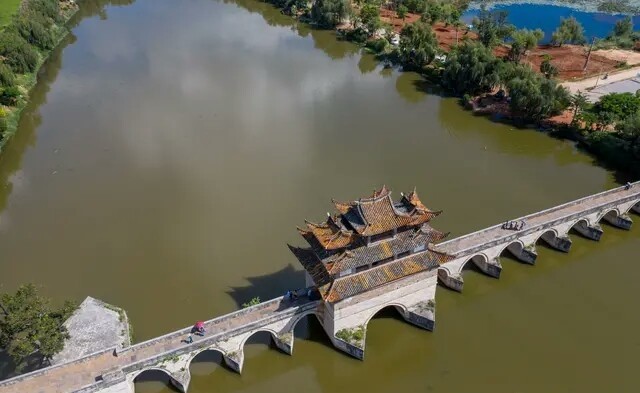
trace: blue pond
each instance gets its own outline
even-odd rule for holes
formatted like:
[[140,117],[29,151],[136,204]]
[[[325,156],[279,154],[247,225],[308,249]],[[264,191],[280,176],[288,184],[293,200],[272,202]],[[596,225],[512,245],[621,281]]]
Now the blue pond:
[[[588,40],[593,37],[600,38],[606,37],[612,30],[616,22],[625,17],[622,15],[613,15],[609,14],[577,11],[567,7],[549,5],[529,4],[498,5],[491,10],[503,10],[508,11],[508,18],[510,22],[518,28],[525,28],[532,29],[539,28],[543,30],[545,34],[543,43],[547,43],[550,40],[552,32],[556,29],[560,22],[561,18],[565,18],[571,16],[575,17],[583,26]],[[478,14],[479,10],[470,10],[463,15],[463,20],[468,23]],[[636,15],[633,19],[635,29],[640,28],[640,16]]]

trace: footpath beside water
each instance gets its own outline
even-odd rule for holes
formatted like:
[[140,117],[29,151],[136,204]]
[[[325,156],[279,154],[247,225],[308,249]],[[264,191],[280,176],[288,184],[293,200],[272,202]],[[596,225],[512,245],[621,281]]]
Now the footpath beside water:
[[[18,84],[26,90],[26,95],[20,98],[16,106],[12,107],[8,111],[5,119],[7,127],[0,137],[0,154],[8,142],[16,134],[22,113],[29,103],[31,93],[38,81],[38,75],[42,67],[48,60],[51,54],[64,40],[69,35],[70,31],[67,25],[73,16],[76,15],[80,8],[79,3],[83,0],[75,0],[74,5],[71,9],[61,10],[64,20],[58,25],[59,33],[55,40],[55,45],[50,49],[40,53],[41,57],[34,71],[26,74],[17,76],[17,79],[21,82]],[[0,104],[0,108],[4,107]],[[0,30],[0,35],[3,33]]]

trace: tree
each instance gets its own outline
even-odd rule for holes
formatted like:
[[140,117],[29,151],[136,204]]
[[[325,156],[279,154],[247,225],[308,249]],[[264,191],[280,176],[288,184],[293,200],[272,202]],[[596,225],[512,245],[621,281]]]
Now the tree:
[[561,112],[570,106],[570,95],[566,89],[550,79],[543,78],[525,66],[519,65],[517,67],[521,68],[519,75],[507,82],[507,88],[510,99],[510,107],[512,114],[515,118],[525,122],[536,122],[544,119]]
[[379,6],[372,4],[365,4],[362,8],[360,12],[360,17],[363,23],[366,27],[369,33],[372,34],[380,27],[380,15]]
[[408,12],[408,8],[403,4],[400,4],[397,8],[396,12],[398,17],[404,21]]
[[579,23],[575,17],[572,16],[568,18],[561,18],[561,22],[559,26],[552,35],[552,42],[554,45],[561,46],[566,43],[576,44],[580,45],[586,43],[583,26]]
[[559,71],[556,66],[551,63],[551,56],[545,54],[540,66],[540,72],[548,79],[550,79],[556,77],[559,73]]
[[442,3],[436,0],[432,0],[427,2],[421,16],[421,21],[428,23],[432,25],[436,23],[438,20],[442,20],[444,15],[444,11]]
[[613,31],[613,35],[617,37],[626,37],[630,36],[633,32],[633,24],[632,20],[630,16],[626,16],[625,18],[616,22]]
[[31,354],[38,353],[46,363],[64,347],[64,342],[69,336],[63,323],[75,309],[76,305],[71,302],[67,302],[59,309],[52,309],[48,300],[40,296],[34,284],[27,284],[19,287],[15,294],[3,293],[0,297],[0,348],[6,351],[20,369],[25,358]]
[[524,54],[528,51],[536,47],[539,41],[545,36],[541,29],[531,30],[525,29],[521,29],[513,32],[511,36],[512,40],[511,47],[508,56],[509,60],[516,62],[519,62]]
[[427,65],[431,63],[434,59],[438,49],[438,43],[434,34],[429,25],[422,22],[416,22],[405,26],[400,33],[399,56],[400,61],[406,69],[415,70],[420,70]]
[[512,33],[514,29],[513,25],[507,23],[507,19],[508,13],[505,11],[496,11],[492,12],[487,10],[485,5],[483,2],[478,17],[474,18],[472,22],[477,31],[480,42],[487,47],[492,48],[496,46]]
[[613,116],[611,123],[619,120],[623,120],[639,112],[640,112],[640,97],[637,96],[631,93],[611,93],[601,97],[597,103],[593,107],[592,111],[597,114],[609,113]]
[[332,28],[339,24],[349,13],[350,8],[350,4],[348,0],[316,0],[313,5],[311,11],[311,18],[319,26],[327,28]]
[[444,69],[441,78],[441,83],[444,88],[456,94],[461,96],[465,94],[475,95],[489,91],[500,83],[501,67],[501,61],[492,54],[491,50],[476,42],[468,41],[461,45],[453,48],[448,55],[444,65]]
[[577,93],[571,96],[571,106],[574,110],[572,120],[572,125],[578,120],[577,116],[588,108],[589,103],[585,94],[580,91]]

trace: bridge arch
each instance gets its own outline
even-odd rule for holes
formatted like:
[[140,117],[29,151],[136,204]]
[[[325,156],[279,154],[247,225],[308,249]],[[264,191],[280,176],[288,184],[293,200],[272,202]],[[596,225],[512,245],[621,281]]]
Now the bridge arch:
[[517,258],[521,252],[526,248],[525,244],[519,239],[517,239],[513,241],[504,245],[500,250],[497,255],[499,257],[503,255],[505,251],[507,251],[515,257]]
[[474,263],[473,264],[472,266],[478,267],[478,268],[484,264],[488,263],[489,259],[484,253],[480,253],[471,256],[466,259],[466,261],[460,265],[459,271],[457,273],[461,275],[465,268],[468,268],[470,262]]
[[310,315],[314,315],[319,321],[317,312],[314,308],[313,310],[309,310],[302,313],[296,316],[289,325],[287,331],[288,332],[294,333],[296,328],[297,324],[305,318]]
[[550,228],[546,230],[545,230],[538,235],[535,239],[534,244],[539,242],[539,241],[544,238],[542,237],[548,234],[552,234],[553,236],[553,238],[555,238],[559,237],[559,235],[558,231],[554,228]]
[[150,367],[139,370],[133,373],[132,373],[130,377],[133,382],[140,376],[145,373],[158,372],[165,374],[170,380],[174,377],[173,376],[169,371],[161,367],[157,366],[152,366],[154,367]]
[[194,359],[198,356],[206,352],[216,352],[222,355],[223,357],[227,355],[225,351],[223,349],[216,347],[209,347],[207,348],[203,348],[196,351],[192,353],[187,361],[187,365],[190,366]]
[[366,332],[366,330],[368,325],[371,320],[372,319],[378,314],[384,310],[389,309],[395,309],[400,315],[404,317],[407,313],[408,312],[407,307],[402,304],[398,303],[390,303],[380,307],[368,317],[363,326],[364,326]]
[[570,225],[570,230],[573,229],[575,229],[576,226],[582,223],[583,223],[587,226],[592,226],[592,225],[588,219],[589,218],[581,218],[577,220]]
[[602,221],[605,217],[610,217],[614,219],[622,215],[618,208],[612,208],[607,210],[602,214],[598,217],[597,222],[598,222]]
[[244,351],[245,346],[248,340],[250,339],[257,334],[266,332],[270,334],[272,340],[275,341],[278,339],[278,333],[271,329],[267,328],[260,328],[247,335],[242,341],[239,347],[241,351]]

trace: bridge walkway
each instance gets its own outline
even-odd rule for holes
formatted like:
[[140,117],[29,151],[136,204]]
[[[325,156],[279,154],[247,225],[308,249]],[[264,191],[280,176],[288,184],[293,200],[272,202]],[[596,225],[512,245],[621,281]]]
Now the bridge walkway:
[[199,346],[206,347],[215,343],[223,334],[227,336],[235,331],[242,331],[243,327],[256,324],[266,320],[271,321],[280,315],[289,317],[291,311],[318,301],[310,301],[307,297],[301,297],[294,301],[289,301],[279,298],[264,302],[258,305],[216,318],[205,322],[206,333],[204,337],[193,335],[194,341],[190,345],[184,342],[192,328],[192,326],[122,349],[114,356],[114,348],[87,356],[72,362],[39,370],[0,382],[0,393],[66,393],[75,391],[93,384],[105,373],[111,370],[127,368],[159,356],[171,356],[171,352],[186,352]]
[[622,200],[640,200],[640,182],[635,182],[628,190],[623,186],[576,200],[542,211],[512,220],[517,221],[524,220],[527,224],[522,230],[516,231],[502,228],[502,224],[497,225],[435,245],[434,250],[456,256],[477,251],[486,245],[501,240],[507,242],[517,233],[521,235],[539,230],[546,225],[566,218],[573,215],[581,215],[590,210],[595,210]]

